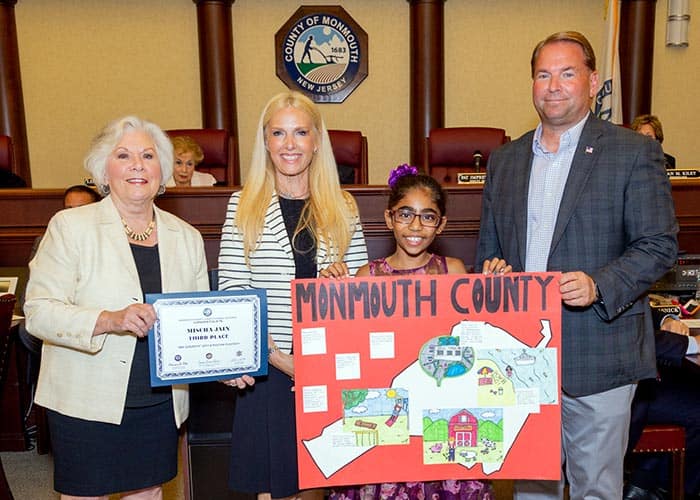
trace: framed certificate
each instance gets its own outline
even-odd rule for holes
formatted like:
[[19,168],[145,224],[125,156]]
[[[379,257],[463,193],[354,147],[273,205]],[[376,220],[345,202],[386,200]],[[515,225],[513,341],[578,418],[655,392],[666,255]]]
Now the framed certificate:
[[254,376],[267,374],[267,304],[265,290],[238,290],[202,292],[155,294],[146,294],[146,302],[153,304],[158,318],[148,335],[150,364],[151,386],[158,386],[202,382],[234,378],[246,374]]

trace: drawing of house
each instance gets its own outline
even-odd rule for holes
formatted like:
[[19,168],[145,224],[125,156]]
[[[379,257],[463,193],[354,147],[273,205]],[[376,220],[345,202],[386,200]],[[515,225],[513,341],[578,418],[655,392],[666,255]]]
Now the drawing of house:
[[448,443],[451,438],[454,438],[457,447],[464,446],[477,446],[478,421],[468,410],[462,410],[450,418],[448,425]]

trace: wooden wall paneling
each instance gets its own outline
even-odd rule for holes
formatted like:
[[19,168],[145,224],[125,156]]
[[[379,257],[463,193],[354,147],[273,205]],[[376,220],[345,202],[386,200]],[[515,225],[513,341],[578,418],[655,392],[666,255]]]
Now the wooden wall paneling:
[[[62,190],[0,189],[0,266],[26,266],[30,251],[35,237],[42,234],[50,218],[62,205]],[[228,200],[235,187],[171,189],[157,199],[158,206],[177,215],[195,226],[203,234],[209,267],[217,268],[220,235],[225,216]],[[481,206],[481,185],[466,185],[445,187],[448,196],[447,211],[448,221],[447,228],[437,239],[435,251],[442,254],[462,258],[467,266],[473,266],[478,235]],[[370,259],[387,255],[394,250],[394,241],[391,233],[386,227],[383,216],[389,192],[387,186],[356,186],[348,189],[357,199],[367,243]],[[671,183],[680,229],[679,240],[681,249],[688,253],[700,253],[700,180],[675,180]]]

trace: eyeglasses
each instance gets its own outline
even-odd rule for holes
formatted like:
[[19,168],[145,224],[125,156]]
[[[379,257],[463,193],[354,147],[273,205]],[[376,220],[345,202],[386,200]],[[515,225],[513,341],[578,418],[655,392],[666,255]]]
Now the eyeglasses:
[[442,221],[442,217],[435,213],[431,212],[416,213],[416,212],[409,210],[392,210],[390,213],[392,219],[395,223],[407,225],[412,224],[416,217],[418,217],[421,225],[425,227],[438,227]]

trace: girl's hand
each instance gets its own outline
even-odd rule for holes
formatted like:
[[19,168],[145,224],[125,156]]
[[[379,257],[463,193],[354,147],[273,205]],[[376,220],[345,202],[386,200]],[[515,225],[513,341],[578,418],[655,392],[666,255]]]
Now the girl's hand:
[[502,274],[507,273],[512,271],[512,266],[508,264],[505,260],[496,257],[489,260],[485,260],[482,267],[482,274]]
[[320,271],[319,277],[336,279],[350,277],[348,266],[343,262],[335,262],[326,268]]

